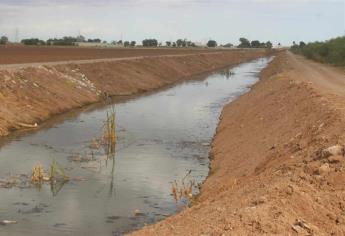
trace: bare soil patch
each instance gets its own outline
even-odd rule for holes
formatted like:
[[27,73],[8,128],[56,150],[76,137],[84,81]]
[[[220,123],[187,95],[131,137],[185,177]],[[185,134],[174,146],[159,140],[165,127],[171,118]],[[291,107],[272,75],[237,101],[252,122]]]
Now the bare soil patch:
[[221,50],[195,49],[160,49],[132,48],[128,49],[124,48],[89,48],[67,47],[12,47],[0,46],[0,64],[20,64],[25,63],[48,62],[82,60],[96,59],[115,58],[120,58],[144,56],[176,55],[211,52],[216,52]]

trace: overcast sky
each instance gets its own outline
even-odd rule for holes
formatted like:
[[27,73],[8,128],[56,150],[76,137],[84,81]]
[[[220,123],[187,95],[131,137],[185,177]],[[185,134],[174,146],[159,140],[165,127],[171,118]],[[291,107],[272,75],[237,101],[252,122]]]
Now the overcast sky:
[[324,40],[345,34],[345,0],[82,0],[0,0],[0,35],[6,34],[11,40],[15,40],[16,28],[18,31],[19,39],[31,37],[38,37],[44,39],[52,37],[61,37],[66,35],[75,36],[80,33],[88,38],[94,38],[98,37],[104,40],[133,40],[140,41],[145,38],[152,37],[164,42],[168,40],[175,40],[179,38],[186,38],[197,42],[205,41],[211,38],[221,43],[229,42],[237,44],[239,37],[246,37],[251,40],[256,39],[263,41],[270,40],[275,43],[280,42],[284,45],[290,45],[292,41],[307,41]]

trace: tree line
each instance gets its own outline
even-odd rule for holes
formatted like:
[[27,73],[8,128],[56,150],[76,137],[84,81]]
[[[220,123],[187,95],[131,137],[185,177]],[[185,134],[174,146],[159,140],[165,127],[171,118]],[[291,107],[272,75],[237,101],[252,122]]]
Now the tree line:
[[[92,39],[87,39],[81,35],[76,37],[67,36],[60,38],[51,38],[45,41],[37,38],[30,38],[21,40],[21,43],[25,45],[34,45],[38,46],[42,45],[55,46],[73,46],[79,43],[108,43],[98,38]],[[203,45],[198,45],[190,40],[186,39],[178,39],[175,41],[166,41],[164,45],[156,39],[152,38],[142,40],[142,46],[145,47],[176,47],[180,48],[189,47],[199,47]],[[274,46],[272,44],[269,40],[265,43],[258,40],[249,41],[248,39],[244,38],[239,39],[240,42],[238,46],[234,46],[233,44],[227,43],[223,45],[218,45],[221,47],[225,47],[230,48],[234,47],[241,48],[265,48],[270,49]],[[113,41],[109,44],[120,46],[129,47],[135,47],[138,43],[135,41],[124,41],[120,40],[118,41]],[[206,46],[210,48],[218,47],[217,41],[212,39],[207,42]],[[4,36],[0,38],[0,44],[4,44],[8,43],[8,37]]]
[[345,37],[338,37],[322,42],[312,42],[307,44],[302,41],[298,43],[294,42],[290,49],[291,51],[295,53],[304,55],[306,58],[314,60],[319,62],[332,64],[338,66],[345,66]]

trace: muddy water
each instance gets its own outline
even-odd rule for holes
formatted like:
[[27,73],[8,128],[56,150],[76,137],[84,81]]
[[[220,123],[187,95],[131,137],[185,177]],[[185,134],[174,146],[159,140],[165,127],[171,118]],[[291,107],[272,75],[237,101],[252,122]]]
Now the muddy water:
[[[186,202],[176,203],[171,194],[171,183],[175,180],[180,180],[191,170],[189,178],[200,183],[207,177],[208,171],[210,144],[217,125],[219,116],[223,106],[243,93],[258,80],[258,74],[268,63],[270,59],[259,59],[221,72],[212,74],[201,80],[187,82],[157,93],[122,102],[116,104],[117,128],[118,139],[115,158],[107,159],[102,149],[98,150],[89,147],[90,141],[100,135],[109,105],[69,118],[49,129],[43,129],[31,134],[19,137],[3,146],[0,151],[0,179],[30,173],[33,166],[40,163],[47,169],[54,159],[63,167],[70,178],[68,183],[51,186],[45,183],[40,189],[24,182],[10,188],[0,188],[0,220],[15,220],[17,224],[0,225],[0,235],[118,235],[159,220],[179,210]],[[76,160],[85,157],[85,161],[71,161],[71,157]]]

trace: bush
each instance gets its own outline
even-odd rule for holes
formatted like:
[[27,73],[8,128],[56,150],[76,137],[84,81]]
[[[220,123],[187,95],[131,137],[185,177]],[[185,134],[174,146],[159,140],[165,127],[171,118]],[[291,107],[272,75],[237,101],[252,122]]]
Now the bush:
[[46,44],[45,41],[41,40],[37,38],[32,38],[28,39],[25,39],[21,40],[21,43],[25,45],[44,45]]
[[316,42],[305,44],[301,41],[299,45],[295,44],[291,47],[291,51],[295,53],[304,55],[306,58],[314,60],[319,62],[332,64],[339,66],[345,66],[345,37],[339,37],[323,42]]

